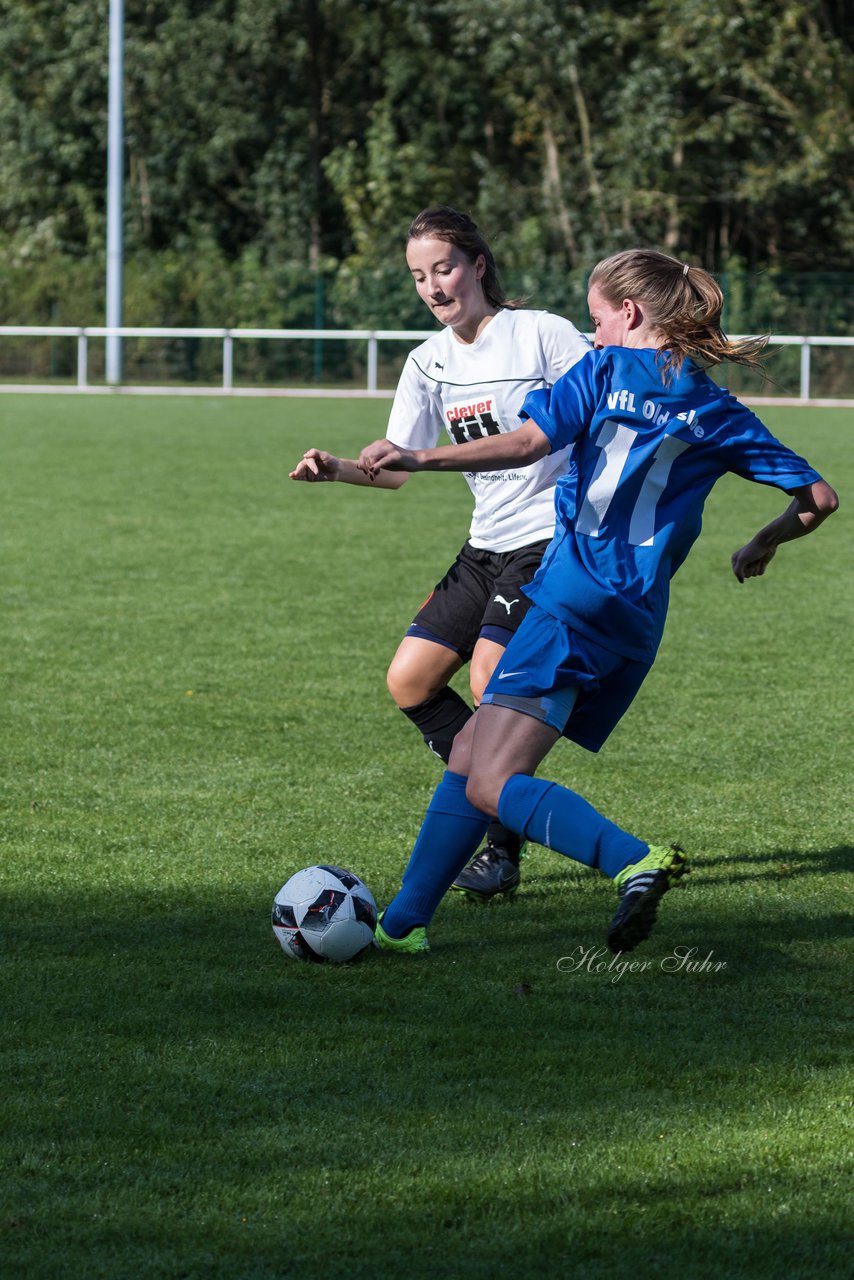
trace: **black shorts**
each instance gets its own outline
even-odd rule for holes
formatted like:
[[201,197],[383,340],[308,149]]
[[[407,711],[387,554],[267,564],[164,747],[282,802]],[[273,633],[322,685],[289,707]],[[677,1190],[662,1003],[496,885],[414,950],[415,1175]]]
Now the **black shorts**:
[[454,562],[417,614],[406,634],[440,643],[458,652],[465,662],[470,659],[477,640],[482,637],[506,646],[533,602],[520,589],[532,581],[550,540],[544,540],[512,551],[500,553],[474,548],[467,540]]

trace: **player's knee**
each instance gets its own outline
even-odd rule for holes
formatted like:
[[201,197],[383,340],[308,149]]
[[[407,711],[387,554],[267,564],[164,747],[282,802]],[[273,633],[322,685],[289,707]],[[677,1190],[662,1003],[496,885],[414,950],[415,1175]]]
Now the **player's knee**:
[[386,681],[388,691],[398,707],[415,707],[435,692],[419,673],[413,670],[411,664],[393,661],[387,670]]
[[470,688],[472,700],[475,706],[479,706],[482,700],[482,697],[489,680],[491,672],[482,671],[472,667],[470,674]]
[[472,698],[475,705],[480,706],[486,688],[498,663],[503,656],[504,647],[494,642],[486,641],[481,638],[476,646],[470,662],[469,677]]
[[386,675],[386,683],[389,694],[398,706],[413,705],[406,702],[402,697],[404,690],[404,683],[401,679],[394,663],[388,669]]
[[495,664],[491,660],[487,661],[476,650],[471,660],[469,675],[470,688],[473,701],[476,706],[480,705],[483,694],[491,676]]
[[465,776],[469,773],[470,751],[470,733],[462,732],[455,736],[448,760],[448,768],[453,772]]
[[469,775],[466,790],[466,797],[473,806],[491,817],[497,817],[498,798],[500,794],[500,788],[496,788],[494,780],[488,771],[475,771]]

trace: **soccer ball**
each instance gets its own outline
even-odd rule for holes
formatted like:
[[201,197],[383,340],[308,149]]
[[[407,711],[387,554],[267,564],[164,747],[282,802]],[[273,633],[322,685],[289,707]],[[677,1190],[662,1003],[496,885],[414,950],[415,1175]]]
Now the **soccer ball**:
[[354,959],[372,944],[377,922],[376,903],[369,889],[356,875],[338,866],[319,865],[306,868],[292,875],[276,895],[272,910],[272,928],[286,956],[303,961],[343,963]]

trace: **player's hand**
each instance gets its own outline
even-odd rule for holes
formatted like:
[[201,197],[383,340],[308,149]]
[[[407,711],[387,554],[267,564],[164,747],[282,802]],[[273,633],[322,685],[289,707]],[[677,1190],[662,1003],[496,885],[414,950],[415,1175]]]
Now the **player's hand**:
[[378,471],[414,471],[420,470],[415,449],[402,449],[388,440],[374,440],[374,444],[366,444],[359,456],[359,460],[356,464],[372,481]]
[[340,468],[340,459],[330,453],[311,448],[304,455],[293,471],[288,474],[292,480],[311,482],[334,481]]
[[747,578],[762,576],[776,552],[777,548],[755,538],[732,555],[731,561],[733,571],[738,581],[743,583]]
[[380,439],[362,449],[356,465],[372,479],[380,469],[399,471],[415,471],[420,469],[416,452],[395,446],[388,439]]

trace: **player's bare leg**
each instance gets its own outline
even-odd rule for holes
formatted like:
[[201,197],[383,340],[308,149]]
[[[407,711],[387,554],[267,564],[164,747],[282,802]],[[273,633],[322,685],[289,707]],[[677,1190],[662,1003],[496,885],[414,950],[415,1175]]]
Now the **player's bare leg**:
[[449,763],[451,770],[468,776],[467,797],[474,806],[493,818],[498,816],[498,802],[506,781],[515,774],[533,775],[560,736],[557,730],[535,718],[506,707],[491,704],[480,707],[470,726],[456,740]]
[[614,952],[627,952],[646,939],[654,926],[659,900],[689,869],[680,846],[651,846],[613,824],[579,796],[568,789],[533,777],[537,768],[559,735],[557,730],[524,713],[491,704],[480,708],[471,731],[462,738],[459,751],[452,755],[451,767],[468,773],[467,799],[482,812],[499,814],[522,833],[586,865],[598,867],[615,880],[620,902],[608,932],[608,946]]
[[401,709],[413,707],[441,690],[464,664],[461,656],[452,648],[417,636],[404,636],[400,643],[387,672],[387,685],[392,698]]

